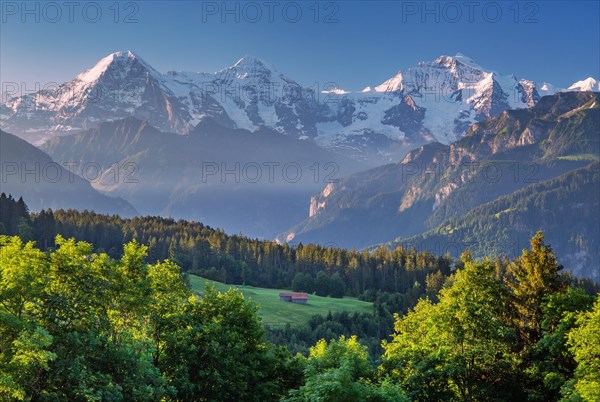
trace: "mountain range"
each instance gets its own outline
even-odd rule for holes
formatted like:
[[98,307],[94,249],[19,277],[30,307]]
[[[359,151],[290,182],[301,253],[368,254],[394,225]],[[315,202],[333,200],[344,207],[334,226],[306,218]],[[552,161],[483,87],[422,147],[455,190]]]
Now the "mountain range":
[[[463,54],[443,56],[400,72],[383,82],[352,93],[330,82],[306,87],[256,57],[244,57],[232,66],[213,73],[177,72],[160,73],[132,51],[112,53],[67,83],[32,94],[4,94],[0,109],[3,170],[9,164],[58,165],[61,177],[75,177],[68,182],[26,184],[13,173],[1,190],[26,197],[33,211],[46,207],[87,209],[124,215],[160,215],[199,221],[235,233],[293,243],[310,242],[362,249],[379,245],[425,248],[439,255],[472,249],[476,256],[517,254],[536,230],[543,229],[565,263],[578,275],[595,277],[599,265],[598,162],[600,158],[600,84],[591,77],[564,88],[490,71]],[[87,182],[90,166],[97,179]]]
[[[386,165],[360,172],[329,184],[311,198],[309,216],[301,223],[279,236],[280,241],[334,243],[341,247],[366,247],[396,239],[393,245],[424,247],[438,254],[450,252],[455,256],[474,245],[477,256],[507,253],[506,242],[521,240],[524,249],[527,240],[538,229],[548,230],[550,243],[556,246],[565,261],[569,262],[574,270],[591,276],[600,264],[600,255],[597,241],[600,227],[598,172],[600,156],[600,94],[596,92],[565,92],[541,98],[532,108],[504,111],[500,115],[472,125],[461,139],[450,144],[433,143],[422,146],[408,153],[400,163]],[[511,249],[518,254],[519,245]]]
[[[317,83],[307,88],[256,57],[244,57],[233,65],[213,73],[175,72],[160,73],[133,51],[119,51],[107,56],[69,82],[30,94],[4,94],[0,115],[3,129],[38,145],[53,137],[89,129],[100,123],[132,116],[148,122],[161,131],[186,135],[202,120],[210,119],[227,128],[256,131],[264,127],[297,139],[313,141],[321,147],[374,166],[397,161],[408,151],[420,145],[435,141],[447,144],[460,138],[472,123],[500,114],[505,110],[532,107],[539,99],[541,94],[550,94],[561,90],[549,84],[538,85],[531,81],[485,69],[465,55],[441,56],[431,62],[422,62],[377,85],[369,86],[358,92],[350,92],[340,89],[333,83]],[[589,78],[572,85],[568,90],[588,90],[599,87],[595,80]]]

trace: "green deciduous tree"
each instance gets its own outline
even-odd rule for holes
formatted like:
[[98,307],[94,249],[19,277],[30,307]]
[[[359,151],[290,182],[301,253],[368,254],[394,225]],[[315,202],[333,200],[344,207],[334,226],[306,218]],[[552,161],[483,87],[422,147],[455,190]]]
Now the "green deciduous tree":
[[568,335],[568,345],[575,358],[577,365],[573,387],[574,391],[567,396],[566,400],[576,400],[580,397],[583,401],[590,402],[600,400],[600,299],[597,299],[591,312],[582,312],[577,319],[577,327],[571,330]]
[[237,290],[219,294],[213,287],[200,299],[193,295],[183,280],[179,266],[170,260],[150,265],[146,264],[147,248],[134,241],[124,245],[122,257],[117,261],[102,253],[93,253],[91,244],[56,236],[57,249],[46,254],[17,237],[0,236],[0,400],[139,401],[179,400],[184,401],[260,401],[277,400],[291,387],[299,387],[302,367],[284,350],[274,348],[263,340],[263,330],[254,304],[245,300]]
[[360,344],[354,336],[347,338],[342,336],[337,340],[333,340],[328,343],[324,340],[320,340],[315,346],[311,347],[305,370],[305,383],[297,390],[291,391],[286,401],[293,402],[305,401],[342,402],[377,401],[395,401],[399,402],[407,400],[400,388],[386,381],[381,384],[377,384],[372,381],[374,374],[368,359],[367,348]]
[[588,311],[592,306],[595,297],[586,294],[581,288],[567,287],[565,291],[549,295],[542,305],[542,320],[541,324],[542,336],[538,342],[531,348],[525,349],[523,366],[519,368],[524,372],[523,381],[524,385],[527,390],[528,399],[532,401],[560,400],[561,389],[569,387],[569,381],[573,376],[576,365],[573,354],[569,351],[566,344],[569,331],[576,326],[577,316],[583,311]]
[[518,397],[518,390],[514,389],[512,381],[518,360],[513,350],[517,336],[509,324],[513,313],[507,289],[495,276],[495,268],[491,260],[478,263],[467,260],[462,270],[457,272],[452,286],[441,291],[439,304],[434,304],[424,299],[405,317],[397,317],[396,332],[391,343],[384,342],[385,353],[382,370],[405,388],[411,398],[416,401],[443,400],[470,401],[501,400],[513,400]]

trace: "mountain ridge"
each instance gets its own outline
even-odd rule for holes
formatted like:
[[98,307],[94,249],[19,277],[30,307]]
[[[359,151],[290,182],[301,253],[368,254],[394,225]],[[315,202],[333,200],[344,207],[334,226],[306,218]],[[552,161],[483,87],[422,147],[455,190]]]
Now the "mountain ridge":
[[37,211],[48,208],[57,209],[66,209],[93,210],[99,213],[119,214],[125,217],[130,217],[138,214],[134,207],[123,199],[106,196],[95,190],[89,182],[75,173],[68,170],[64,166],[70,166],[57,163],[46,153],[18,137],[0,130],[0,154],[2,177],[1,193],[11,194],[14,198],[22,197],[30,200],[28,204],[31,209]]
[[253,132],[264,126],[295,138],[314,141],[320,146],[374,166],[395,161],[410,149],[432,141],[448,143],[461,137],[471,124],[509,109],[530,107],[539,100],[538,85],[530,81],[484,69],[465,55],[441,56],[432,62],[419,62],[417,66],[398,73],[383,83],[371,86],[360,92],[348,92],[325,84],[305,87],[282,73],[267,62],[253,56],[245,56],[231,66],[212,73],[171,71],[160,73],[133,51],[120,51],[108,55],[67,83],[33,94],[13,97],[0,104],[2,127],[37,145],[54,136],[72,134],[92,127],[102,122],[133,116],[146,121],[164,132],[187,134],[202,120],[210,117],[226,128],[244,128]]
[[528,109],[510,110],[471,126],[464,137],[448,145],[434,142],[420,147],[408,153],[402,162],[378,167],[346,177],[314,194],[311,199],[309,216],[297,225],[278,236],[278,240],[296,243],[316,242],[323,244],[334,242],[340,247],[361,248],[388,242],[387,238],[398,239],[395,245],[407,239],[414,239],[452,219],[459,219],[482,205],[510,195],[537,182],[548,181],[600,159],[600,94],[593,92],[566,92],[544,97],[534,106]]
[[553,246],[562,263],[578,277],[587,277],[600,283],[600,270],[595,269],[600,261],[600,247],[598,243],[600,223],[598,216],[592,212],[600,209],[600,162],[596,160],[588,165],[567,172],[557,177],[535,183],[472,209],[463,216],[452,218],[443,222],[438,226],[420,235],[405,239],[389,242],[387,246],[393,248],[399,245],[408,249],[415,247],[421,251],[428,250],[440,255],[449,252],[455,257],[463,250],[470,249],[476,258],[483,256],[516,258],[526,246],[529,238],[538,230],[543,230],[546,238]]

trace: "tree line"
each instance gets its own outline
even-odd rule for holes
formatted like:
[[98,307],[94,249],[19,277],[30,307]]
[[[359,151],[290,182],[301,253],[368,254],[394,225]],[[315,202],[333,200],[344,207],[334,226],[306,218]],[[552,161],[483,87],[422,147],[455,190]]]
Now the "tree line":
[[123,252],[123,245],[135,239],[139,242],[148,246],[148,263],[167,259],[176,262],[184,271],[229,284],[242,284],[272,288],[284,288],[335,297],[368,295],[375,291],[407,293],[417,283],[424,286],[429,275],[447,276],[453,267],[450,256],[435,256],[428,252],[421,252],[398,247],[393,250],[381,247],[373,251],[361,251],[321,246],[312,244],[292,246],[271,241],[254,239],[239,235],[227,235],[221,230],[212,228],[201,223],[160,217],[138,217],[127,219],[117,216],[101,215],[90,211],[60,210],[44,210],[38,213],[29,213],[23,200],[16,201],[4,195],[0,200],[1,210],[8,211],[7,216],[0,216],[0,234],[19,235],[26,240],[35,240],[42,250],[49,250],[55,247],[54,239],[57,234],[91,243],[96,251],[103,252],[113,258],[119,258]]

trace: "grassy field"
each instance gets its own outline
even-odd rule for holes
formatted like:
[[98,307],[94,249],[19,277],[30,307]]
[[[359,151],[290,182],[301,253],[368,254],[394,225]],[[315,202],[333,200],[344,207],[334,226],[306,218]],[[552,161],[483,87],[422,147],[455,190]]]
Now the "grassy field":
[[[233,285],[228,285],[218,282],[212,281],[208,281],[215,286],[218,291],[226,291],[231,287],[237,288],[242,292],[246,299],[250,299],[260,306],[259,315],[262,319],[263,323],[273,326],[277,326],[284,325],[288,323],[292,324],[307,322],[310,317],[314,315],[326,315],[329,311],[334,312],[340,312],[344,311],[353,312],[372,312],[372,303],[361,301],[357,299],[345,297],[341,299],[324,297],[309,295],[308,304],[305,305],[283,302],[279,300],[279,292],[284,290],[276,289],[258,288],[249,286]],[[189,281],[194,293],[201,295],[204,290],[206,279],[193,275],[189,275]]]

